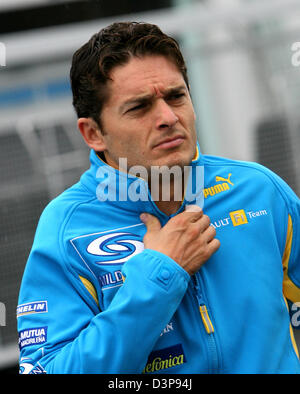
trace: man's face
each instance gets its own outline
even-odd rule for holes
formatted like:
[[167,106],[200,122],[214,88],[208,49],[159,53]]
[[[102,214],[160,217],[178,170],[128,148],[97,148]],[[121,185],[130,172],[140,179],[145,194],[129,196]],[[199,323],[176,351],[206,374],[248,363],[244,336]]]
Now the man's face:
[[105,147],[104,152],[107,163],[118,169],[119,158],[127,158],[128,168],[135,165],[144,166],[149,172],[152,166],[161,166],[188,165],[195,155],[196,147],[195,115],[189,92],[182,75],[173,63],[164,57],[155,55],[141,58],[134,57],[125,65],[115,67],[112,71],[110,76],[112,80],[108,82],[109,98],[103,108],[101,115],[102,132]]

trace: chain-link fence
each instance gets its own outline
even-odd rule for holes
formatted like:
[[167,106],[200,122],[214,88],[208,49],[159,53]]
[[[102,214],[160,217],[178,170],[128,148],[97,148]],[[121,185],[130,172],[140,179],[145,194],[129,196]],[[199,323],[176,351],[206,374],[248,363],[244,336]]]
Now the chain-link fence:
[[[41,125],[36,122],[21,128],[17,124],[15,128],[3,130],[0,135],[0,161],[1,165],[0,180],[1,184],[0,201],[0,251],[1,255],[0,278],[0,293],[1,301],[5,307],[5,323],[0,330],[1,365],[17,359],[16,309],[19,287],[40,214],[48,202],[67,187],[78,181],[80,175],[88,166],[88,150],[77,133],[75,121],[67,118],[57,123]],[[38,268],[35,275],[39,275]]]

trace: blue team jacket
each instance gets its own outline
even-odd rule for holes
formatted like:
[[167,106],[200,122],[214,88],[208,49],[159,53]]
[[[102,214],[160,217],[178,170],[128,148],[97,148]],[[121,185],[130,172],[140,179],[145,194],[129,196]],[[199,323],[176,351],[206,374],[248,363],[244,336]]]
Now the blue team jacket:
[[[91,150],[91,168],[82,175],[79,182],[51,202],[41,216],[23,277],[17,310],[21,373],[293,373],[300,373],[300,364],[291,326],[291,317],[295,327],[300,326],[300,313],[295,303],[300,301],[300,201],[291,189],[274,173],[257,164],[201,155],[198,147],[197,157],[191,163],[192,169],[204,168],[205,187],[201,189],[205,212],[210,218],[221,244],[219,249],[192,277],[172,259],[156,251],[144,248],[142,240],[146,230],[138,215],[148,212],[158,217],[163,226],[170,218],[159,210],[149,195],[147,183],[138,177],[130,177],[108,166]],[[129,201],[123,194],[130,191],[139,198]],[[185,209],[186,197],[178,213]]]

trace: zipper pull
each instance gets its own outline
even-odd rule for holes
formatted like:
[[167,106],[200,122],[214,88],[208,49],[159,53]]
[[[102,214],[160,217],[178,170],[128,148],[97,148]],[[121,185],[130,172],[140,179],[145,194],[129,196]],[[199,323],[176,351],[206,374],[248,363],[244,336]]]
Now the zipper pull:
[[209,334],[214,333],[214,327],[210,319],[207,309],[206,305],[202,304],[204,305],[200,305],[199,308],[202,320],[207,333]]
[[194,274],[193,279],[194,287],[196,296],[198,303],[199,309],[203,324],[208,334],[214,333],[214,327],[210,319],[208,311],[204,301],[200,292],[200,288],[198,284],[196,276]]

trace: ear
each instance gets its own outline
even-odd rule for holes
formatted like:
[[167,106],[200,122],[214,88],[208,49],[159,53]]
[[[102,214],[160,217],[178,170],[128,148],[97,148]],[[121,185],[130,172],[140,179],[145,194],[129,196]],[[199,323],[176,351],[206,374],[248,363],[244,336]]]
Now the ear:
[[99,152],[100,151],[104,151],[106,148],[106,146],[103,135],[99,127],[95,121],[91,118],[79,118],[77,122],[78,128],[86,144],[92,149]]

